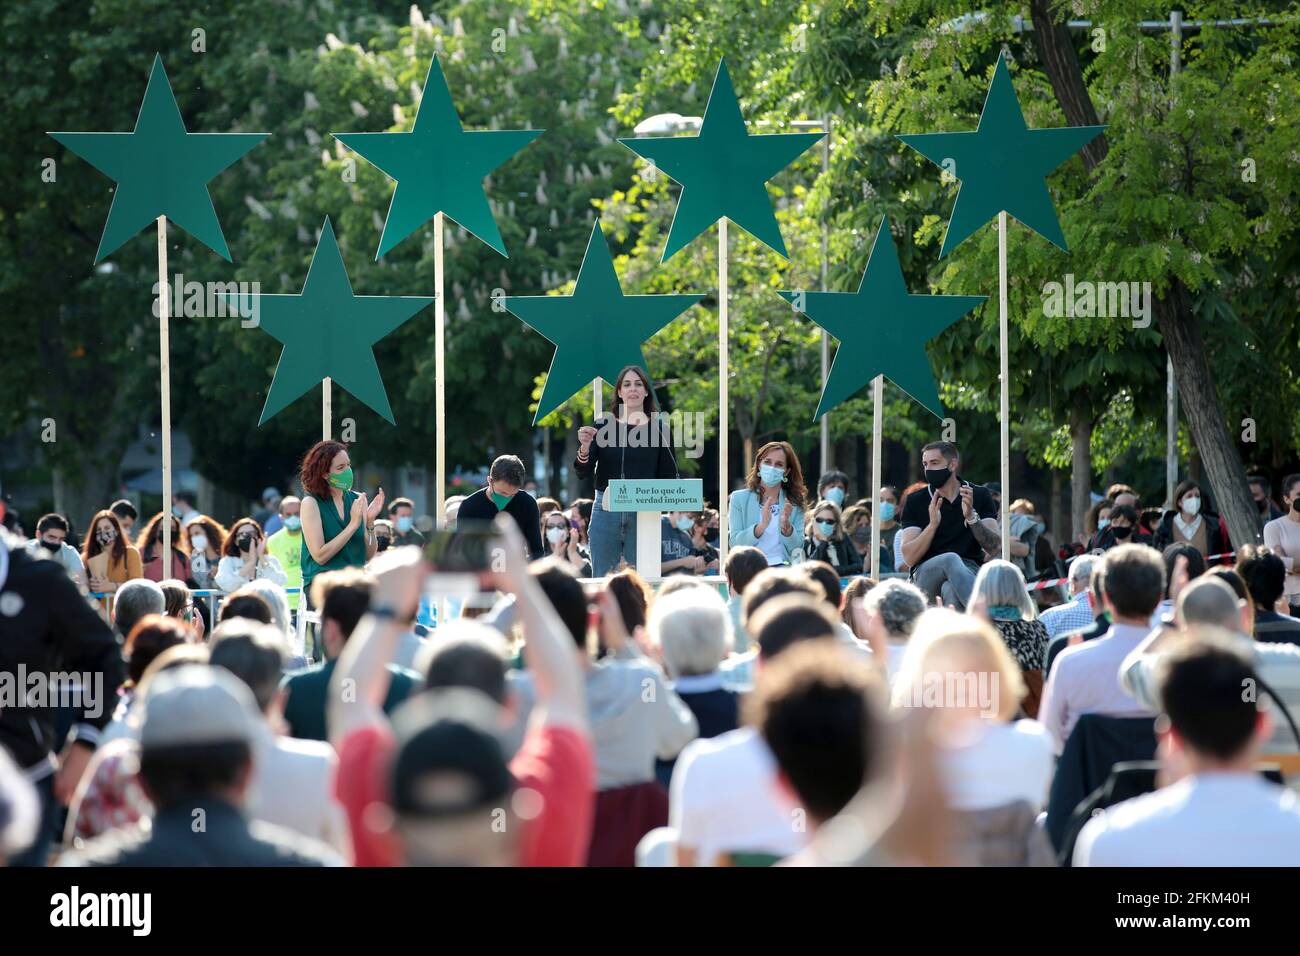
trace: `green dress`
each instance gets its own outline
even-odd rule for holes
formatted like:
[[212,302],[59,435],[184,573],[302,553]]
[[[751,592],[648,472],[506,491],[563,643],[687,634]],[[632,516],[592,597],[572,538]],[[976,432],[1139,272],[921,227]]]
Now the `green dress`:
[[[363,522],[343,547],[327,562],[323,564],[316,562],[309,552],[304,534],[301,546],[301,567],[303,592],[307,593],[315,576],[320,572],[351,567],[363,567],[366,562],[365,527]],[[355,491],[344,491],[344,518],[340,519],[331,495],[324,498],[313,495],[309,496],[316,501],[321,518],[324,544],[331,541],[346,528],[352,505],[358,496]]]

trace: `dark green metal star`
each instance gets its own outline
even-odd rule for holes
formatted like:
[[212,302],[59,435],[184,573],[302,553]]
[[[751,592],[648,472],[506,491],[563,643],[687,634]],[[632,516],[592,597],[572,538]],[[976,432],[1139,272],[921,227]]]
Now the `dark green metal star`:
[[505,308],[557,346],[533,424],[553,411],[597,377],[613,384],[622,368],[629,365],[646,366],[641,344],[704,296],[692,294],[660,295],[623,295],[607,243],[598,220],[591,235],[573,292],[570,296],[511,296],[504,298]]
[[858,290],[853,293],[815,292],[779,292],[797,309],[840,341],[813,421],[854,395],[881,373],[939,418],[944,415],[924,344],[985,300],[987,296],[925,295],[908,293],[887,216],[881,222]]
[[942,247],[941,258],[1003,210],[1060,248],[1069,251],[1044,177],[1104,130],[1105,125],[1028,130],[1015,93],[1004,56],[1000,55],[976,132],[961,132],[899,135],[899,139],[935,163],[948,168],[961,182]]
[[748,135],[725,60],[720,61],[699,133],[695,136],[631,138],[618,141],[653,163],[683,187],[661,261],[666,261],[725,216],[784,257],[787,253],[765,184],[826,134],[812,133]]
[[[328,377],[389,422],[395,423],[372,346],[435,300],[431,297],[401,296],[354,296],[330,220],[326,218],[301,294],[260,295],[260,328],[284,345],[259,422],[259,426]],[[239,295],[226,296],[233,310],[240,307]]]
[[439,62],[435,54],[430,67],[412,131],[402,132],[331,134],[397,182],[376,256],[376,260],[441,211],[504,256],[508,256],[482,184],[485,177],[545,130],[464,131]]
[[49,132],[51,136],[118,184],[95,258],[96,264],[118,249],[141,230],[163,216],[228,261],[232,260],[206,184],[271,134],[265,133],[188,133],[160,57],[156,54],[133,133],[77,132]]

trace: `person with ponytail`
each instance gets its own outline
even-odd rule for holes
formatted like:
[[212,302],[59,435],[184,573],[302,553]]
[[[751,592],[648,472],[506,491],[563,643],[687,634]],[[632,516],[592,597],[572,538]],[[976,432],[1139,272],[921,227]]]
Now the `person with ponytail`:
[[300,506],[302,541],[301,552],[302,594],[307,596],[309,608],[311,582],[320,572],[351,567],[362,568],[377,550],[373,524],[383,508],[384,493],[381,487],[372,503],[365,493],[352,490],[354,476],[347,447],[342,442],[323,440],[315,444],[303,457],[299,479],[305,493]]

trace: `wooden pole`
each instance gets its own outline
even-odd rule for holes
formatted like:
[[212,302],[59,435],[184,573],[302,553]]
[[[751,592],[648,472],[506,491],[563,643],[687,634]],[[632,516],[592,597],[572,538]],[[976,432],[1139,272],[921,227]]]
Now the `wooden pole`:
[[162,471],[163,520],[162,525],[163,536],[162,573],[163,579],[171,577],[171,559],[172,473],[171,442],[170,375],[169,342],[170,288],[168,277],[167,241],[167,221],[164,215],[157,218],[159,286],[159,319]]
[[1009,519],[1007,506],[1011,500],[1009,485],[1009,379],[1007,249],[1006,239],[1007,214],[1004,210],[999,213],[998,226],[999,248],[999,325],[1000,347],[1000,464],[1001,504],[999,509],[1002,559],[1010,561]]
[[443,214],[440,210],[434,216],[435,311],[435,407],[436,429],[435,454],[435,515],[437,528],[445,525],[445,491],[446,469],[445,446],[446,419],[445,400],[445,324]]
[[728,468],[729,446],[728,327],[728,220],[724,217],[718,220],[719,240],[719,419],[719,457],[718,461],[719,501],[719,569],[725,569],[728,551],[728,521],[729,497]]
[[325,377],[322,382],[322,440],[330,440],[332,436],[332,383],[330,377]]
[[882,427],[883,375],[877,375],[873,381],[872,487],[872,496],[871,576],[876,580],[880,581],[880,491],[883,482],[881,457],[882,453]]

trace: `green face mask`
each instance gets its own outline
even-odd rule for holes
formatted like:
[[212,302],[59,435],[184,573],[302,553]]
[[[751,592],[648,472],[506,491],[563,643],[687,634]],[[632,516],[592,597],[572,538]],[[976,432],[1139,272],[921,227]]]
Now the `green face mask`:
[[349,467],[342,472],[335,474],[330,474],[327,479],[329,484],[336,488],[346,491],[351,489],[353,482],[353,470]]
[[509,503],[512,497],[501,494],[494,491],[490,491],[490,497],[496,505],[499,510],[503,510]]

